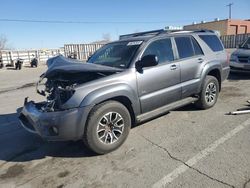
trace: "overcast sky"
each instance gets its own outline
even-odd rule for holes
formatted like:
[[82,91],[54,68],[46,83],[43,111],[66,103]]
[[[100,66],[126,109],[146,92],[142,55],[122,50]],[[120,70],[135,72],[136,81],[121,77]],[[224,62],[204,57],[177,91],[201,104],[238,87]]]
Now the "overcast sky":
[[[119,35],[133,32],[164,28],[166,26],[181,26],[186,24],[190,24],[194,21],[199,22],[203,20],[210,21],[216,18],[224,19],[228,17],[228,7],[225,6],[232,1],[224,0],[209,0],[205,1],[201,0],[185,0],[181,1],[175,0],[106,0],[90,0],[92,1],[75,0],[0,0],[0,34],[4,35],[8,38],[9,46],[18,49],[45,48],[56,48],[61,47],[66,43],[86,43],[102,39],[103,34],[110,34],[113,40],[117,39]],[[237,0],[232,7],[232,18],[239,19],[250,19],[250,0]],[[18,22],[12,20],[17,20],[36,21],[34,22]],[[48,23],[51,21],[59,21],[59,23]],[[37,21],[49,21],[47,22],[35,22]]]

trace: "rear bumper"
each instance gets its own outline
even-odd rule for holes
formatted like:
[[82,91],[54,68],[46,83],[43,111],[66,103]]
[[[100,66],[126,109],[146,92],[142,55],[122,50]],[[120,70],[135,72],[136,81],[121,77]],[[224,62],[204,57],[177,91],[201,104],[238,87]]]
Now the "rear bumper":
[[74,140],[78,140],[82,138],[84,131],[84,129],[88,114],[91,108],[89,107],[76,108],[62,111],[52,112],[42,112],[39,108],[43,103],[35,103],[32,101],[25,103],[23,108],[20,114],[19,118],[22,125],[27,131],[40,135],[44,139],[50,141],[59,141]]

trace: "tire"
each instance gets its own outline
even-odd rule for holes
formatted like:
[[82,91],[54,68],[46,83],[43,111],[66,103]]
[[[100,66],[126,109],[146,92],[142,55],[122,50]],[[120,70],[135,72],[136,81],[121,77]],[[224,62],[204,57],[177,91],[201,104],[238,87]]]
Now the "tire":
[[200,94],[199,95],[199,99],[196,104],[197,107],[201,109],[208,109],[212,107],[216,104],[218,96],[219,96],[219,83],[217,79],[213,76],[207,75],[202,86],[202,89]]
[[98,154],[103,154],[108,153],[118,148],[123,144],[127,137],[129,133],[131,126],[131,119],[130,114],[126,107],[120,103],[115,101],[108,101],[95,106],[91,111],[89,115],[85,129],[84,135],[83,139],[86,146],[93,151]]

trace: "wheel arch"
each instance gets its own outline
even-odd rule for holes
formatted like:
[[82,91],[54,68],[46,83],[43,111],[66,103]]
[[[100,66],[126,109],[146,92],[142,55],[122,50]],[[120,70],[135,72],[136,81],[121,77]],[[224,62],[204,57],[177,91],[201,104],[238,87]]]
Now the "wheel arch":
[[217,68],[215,68],[211,70],[206,74],[212,76],[213,76],[218,80],[219,84],[219,91],[221,91],[221,73],[219,69]]
[[222,80],[221,75],[222,70],[221,65],[219,62],[211,62],[207,64],[206,64],[204,68],[203,69],[202,75],[201,76],[201,80],[199,88],[199,91],[201,91],[202,87],[203,84],[207,75],[213,76],[218,80],[219,84],[219,91],[221,91],[221,84]]

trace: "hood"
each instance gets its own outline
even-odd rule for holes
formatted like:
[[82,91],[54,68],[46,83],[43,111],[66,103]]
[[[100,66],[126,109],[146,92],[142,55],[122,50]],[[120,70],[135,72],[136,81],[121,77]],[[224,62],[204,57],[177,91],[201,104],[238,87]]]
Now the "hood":
[[47,62],[48,69],[45,73],[44,76],[47,78],[51,78],[64,73],[68,74],[79,73],[104,73],[102,74],[109,73],[114,73],[123,71],[123,69],[116,68],[112,67],[94,64],[83,62],[76,60],[71,59],[63,57],[64,56],[60,55],[49,59]]
[[233,55],[242,56],[250,56],[250,49],[239,49],[241,48],[237,49],[237,50],[233,52]]

